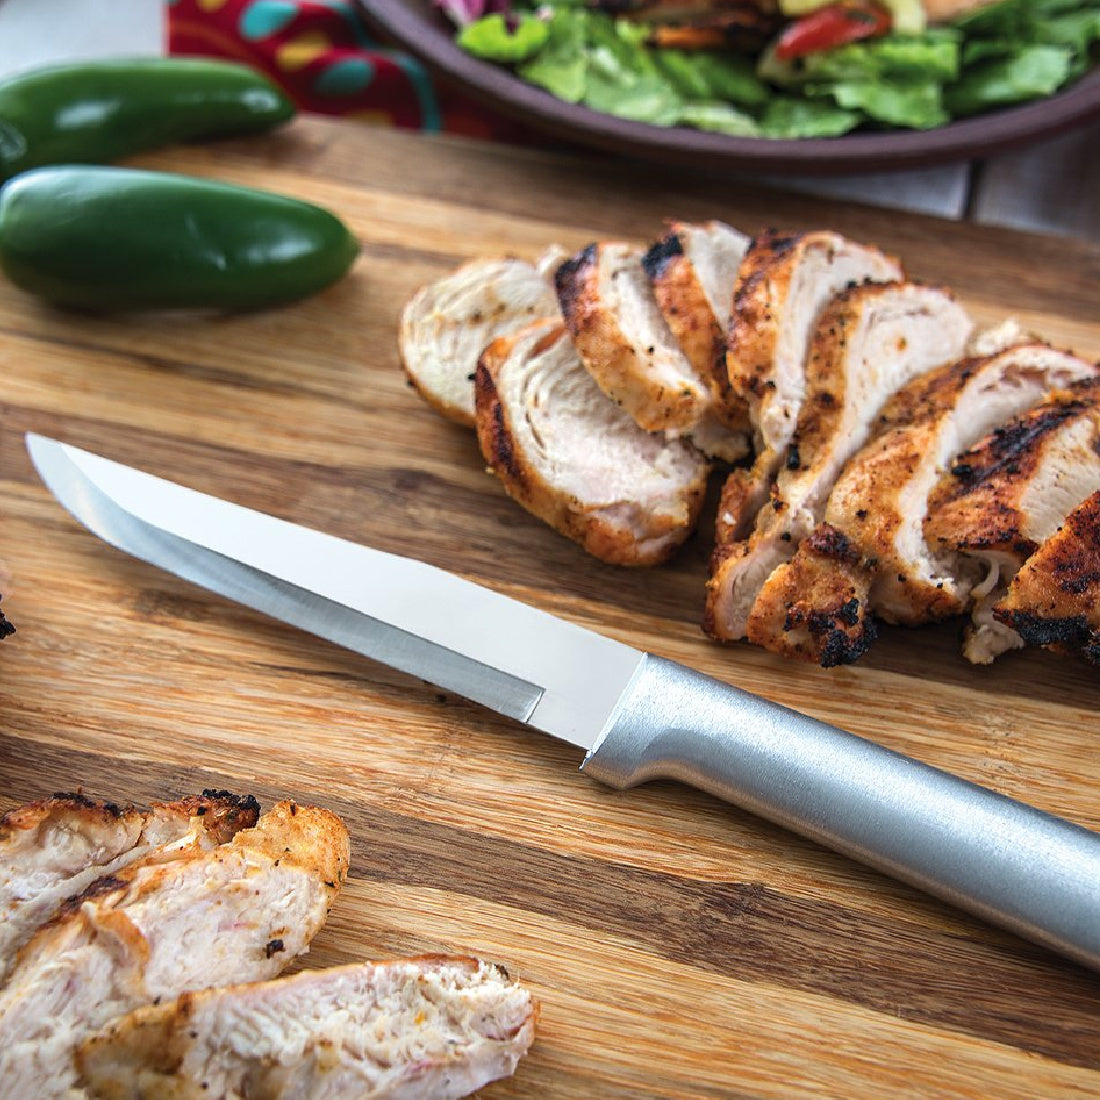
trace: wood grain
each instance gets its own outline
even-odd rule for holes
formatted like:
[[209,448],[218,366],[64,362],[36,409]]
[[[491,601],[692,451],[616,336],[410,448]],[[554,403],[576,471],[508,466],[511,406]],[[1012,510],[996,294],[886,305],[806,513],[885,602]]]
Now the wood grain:
[[1100,828],[1100,774],[1094,764],[1100,687],[1085,665],[1040,653],[1012,654],[990,670],[964,664],[954,627],[888,631],[860,666],[827,671],[788,664],[748,646],[715,646],[698,629],[709,537],[703,529],[666,568],[629,571],[602,565],[513,505],[486,473],[472,434],[438,419],[406,384],[395,354],[396,315],[412,290],[466,258],[505,251],[534,256],[553,240],[575,247],[597,237],[651,238],[666,217],[723,218],[742,229],[832,227],[898,252],[916,277],[953,286],[984,322],[1015,313],[1055,342],[1100,356],[1096,297],[1100,247],[772,193],[677,173],[304,119],[273,137],[155,154],[140,163],[270,187],[325,203],[349,221],[364,244],[351,277],[306,303],[254,316],[96,318],[53,311],[0,284],[0,592],[19,633],[0,645],[0,774],[2,807],[79,785],[93,795],[142,801],[213,786],[320,802],[343,814],[352,832],[352,878],[308,965],[427,950],[475,952],[499,961],[532,986],[544,1005],[540,1038],[514,1078],[485,1090],[492,1097],[1100,1096],[1100,977],[702,794],[667,783],[614,793],[576,772],[577,753],[434,688],[285,627],[117,553],[76,524],[39,484],[23,448],[22,433],[35,429],[284,518],[423,559],[1093,827]]

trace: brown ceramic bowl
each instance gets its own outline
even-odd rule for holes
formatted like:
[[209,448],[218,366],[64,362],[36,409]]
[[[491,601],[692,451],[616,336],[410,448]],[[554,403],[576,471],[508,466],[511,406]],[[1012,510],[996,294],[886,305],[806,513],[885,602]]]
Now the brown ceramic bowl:
[[952,123],[930,131],[861,132],[831,139],[773,140],[733,137],[680,127],[666,128],[621,119],[562,101],[504,69],[468,55],[457,46],[445,19],[425,0],[357,0],[361,12],[372,27],[421,61],[443,84],[456,87],[499,113],[559,139],[639,158],[702,167],[809,175],[837,174],[912,168],[972,159],[1060,133],[1100,115],[1100,69],[1091,72],[1064,91],[1046,99]]

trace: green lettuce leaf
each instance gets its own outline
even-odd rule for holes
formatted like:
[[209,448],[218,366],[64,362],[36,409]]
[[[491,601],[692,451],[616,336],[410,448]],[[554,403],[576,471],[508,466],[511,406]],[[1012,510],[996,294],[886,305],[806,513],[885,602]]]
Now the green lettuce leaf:
[[654,73],[657,67],[644,44],[649,32],[648,27],[614,19],[608,16],[592,11],[586,23],[586,47],[590,54],[603,57],[601,64],[605,69],[618,68],[625,72],[640,73]]
[[1065,46],[1074,51],[1077,60],[1087,61],[1091,44],[1100,40],[1100,6],[1066,13],[1043,21],[1036,29],[1036,38],[1040,43]]
[[684,100],[670,79],[661,69],[644,43],[649,30],[591,12],[586,24],[586,86],[583,102],[592,109],[628,119],[663,126],[675,125]]
[[701,130],[715,132],[737,137],[754,137],[760,135],[760,126],[752,116],[728,104],[719,102],[689,102],[682,106],[678,122]]
[[960,59],[960,39],[957,33],[947,28],[941,28],[918,35],[890,35],[877,39],[849,44],[827,52],[810,55],[803,60],[802,73],[804,78],[815,81],[834,80],[846,82],[911,77],[923,82],[934,79],[951,80],[958,75]]
[[647,73],[631,74],[625,78],[621,72],[610,70],[601,64],[602,59],[598,55],[593,57],[587,75],[587,84],[583,102],[592,109],[627,119],[663,126],[674,125],[680,116],[683,102],[668,82],[659,76]]
[[1053,93],[1067,80],[1071,72],[1073,56],[1071,51],[1061,47],[1045,45],[1024,46],[1011,57],[980,62],[964,72],[960,80],[945,89],[945,104],[952,115],[963,116],[1004,105],[1022,102]]
[[585,50],[587,13],[580,11],[558,10],[550,21],[547,40],[543,48],[531,59],[522,63],[517,70],[519,76],[567,102],[576,103],[583,99],[586,89],[587,59]]
[[825,100],[818,101],[778,95],[765,106],[760,122],[761,136],[777,139],[788,139],[838,136],[853,130],[864,118],[859,112],[847,110]]
[[980,7],[953,20],[953,26],[967,36],[1006,38],[1016,40],[1029,36],[1035,17],[1035,6],[1033,0],[1000,0],[1000,2]]
[[994,58],[1005,58],[1015,56],[1021,48],[1020,43],[1008,39],[991,38],[987,39],[973,39],[963,44],[961,63],[964,70],[981,61]]
[[726,101],[745,107],[759,106],[766,102],[770,95],[769,89],[756,75],[752,61],[746,57],[731,53],[704,51],[689,53],[664,49],[653,51],[659,63],[670,53],[679,54],[683,68],[690,66],[698,90],[691,97],[702,101],[715,100]]
[[534,16],[520,16],[513,29],[500,13],[483,17],[462,27],[457,36],[459,46],[476,57],[500,63],[513,63],[524,60],[538,52],[547,42],[549,35],[548,22]]
[[1030,0],[1030,4],[1035,20],[1039,22],[1053,16],[1074,11],[1082,7],[1082,0]]
[[915,129],[929,129],[948,122],[950,117],[944,108],[942,96],[942,85],[935,81],[883,82],[855,81],[835,83],[822,90],[832,97],[840,107],[860,111],[878,123]]

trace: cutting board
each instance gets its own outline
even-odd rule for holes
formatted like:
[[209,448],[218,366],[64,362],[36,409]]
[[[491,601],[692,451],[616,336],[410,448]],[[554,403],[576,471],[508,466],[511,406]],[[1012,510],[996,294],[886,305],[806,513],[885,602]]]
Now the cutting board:
[[1100,356],[1100,248],[844,205],[668,170],[385,131],[357,123],[301,119],[272,137],[150,154],[138,163],[267,187],[323,203],[344,217],[362,239],[362,255],[349,278],[306,303],[250,316],[105,319],[55,312],[0,284],[0,592],[19,633],[0,645],[0,792],[3,808],[62,789],[139,802],[214,787],[320,803],[341,813],[351,832],[352,876],[305,966],[432,951],[471,953],[502,963],[541,1000],[538,1041],[513,1078],[487,1088],[485,1096],[559,1098],[1100,1096],[1100,976],[707,796],[668,782],[616,793],[578,772],[578,752],[448,694],[234,605],[112,550],[73,521],[39,484],[23,448],[23,432],[36,430],[293,521],[423,559],[633,645],[649,649],[1093,828],[1100,828],[1099,679],[1085,664],[1039,652],[1009,655],[992,668],[971,668],[960,658],[956,626],[887,631],[860,665],[829,671],[792,664],[745,645],[718,646],[699,630],[710,535],[705,525],[668,567],[632,571],[602,565],[513,504],[486,470],[472,434],[435,416],[403,379],[394,343],[399,309],[416,287],[472,257],[508,252],[533,257],[554,240],[572,249],[600,237],[653,238],[666,218],[722,218],[742,229],[831,227],[899,253],[915,278],[952,285],[982,323],[1013,314],[1057,344]]

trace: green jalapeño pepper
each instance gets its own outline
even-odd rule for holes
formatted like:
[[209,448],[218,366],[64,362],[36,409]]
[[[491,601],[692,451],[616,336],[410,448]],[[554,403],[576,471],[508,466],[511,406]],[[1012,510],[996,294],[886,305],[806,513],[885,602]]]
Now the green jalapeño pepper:
[[243,65],[215,60],[179,58],[147,58],[52,65],[0,81],[0,181],[34,166],[65,163],[102,163],[168,144],[248,133],[271,128],[295,116],[295,105],[263,75]]
[[0,268],[17,287],[57,304],[96,311],[193,308],[232,311],[267,307],[305,297],[335,282],[351,268],[359,245],[342,220],[316,205],[264,191],[192,177],[120,167],[50,166],[22,173],[0,187]]

